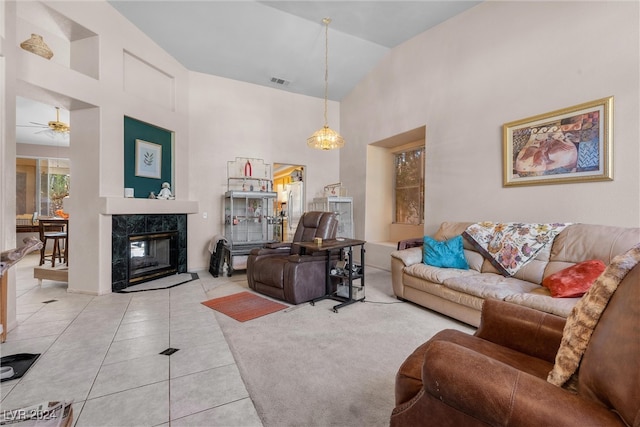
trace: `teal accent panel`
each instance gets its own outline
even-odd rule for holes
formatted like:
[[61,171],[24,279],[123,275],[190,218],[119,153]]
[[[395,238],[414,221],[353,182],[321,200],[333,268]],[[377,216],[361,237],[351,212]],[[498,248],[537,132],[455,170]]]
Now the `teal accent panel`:
[[[172,167],[173,163],[172,154],[172,132],[125,116],[124,119],[124,184],[125,188],[134,188],[134,198],[148,198],[151,191],[157,195],[160,191],[162,182],[169,182],[172,186],[173,192],[172,173]],[[138,139],[162,146],[161,179],[136,176],[136,140]]]

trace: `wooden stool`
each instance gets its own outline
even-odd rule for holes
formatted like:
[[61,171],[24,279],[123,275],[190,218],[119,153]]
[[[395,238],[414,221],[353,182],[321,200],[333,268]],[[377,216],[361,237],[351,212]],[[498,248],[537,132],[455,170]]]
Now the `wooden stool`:
[[[67,262],[67,233],[65,230],[65,220],[49,220],[40,218],[39,223],[39,228],[40,240],[43,242],[43,246],[40,252],[40,261],[39,265],[43,265],[48,258],[51,257],[51,266],[55,268],[56,258],[57,258],[59,262]],[[50,239],[53,245],[52,253],[47,255],[46,250],[47,244]],[[64,247],[64,252],[62,251],[60,244],[62,240]]]

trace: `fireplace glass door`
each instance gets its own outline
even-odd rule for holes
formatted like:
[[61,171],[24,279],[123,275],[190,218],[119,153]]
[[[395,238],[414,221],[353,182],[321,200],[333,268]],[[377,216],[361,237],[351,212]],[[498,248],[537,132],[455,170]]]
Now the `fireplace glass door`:
[[140,235],[133,235],[129,236],[129,283],[139,283],[153,279],[169,275],[177,272],[177,232],[163,232],[161,233],[148,233]]

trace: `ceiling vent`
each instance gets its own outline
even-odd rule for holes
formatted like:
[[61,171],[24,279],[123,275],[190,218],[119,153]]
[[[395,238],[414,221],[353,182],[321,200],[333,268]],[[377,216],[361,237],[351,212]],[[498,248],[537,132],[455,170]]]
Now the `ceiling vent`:
[[281,78],[273,77],[269,80],[273,83],[277,85],[288,86],[290,82]]

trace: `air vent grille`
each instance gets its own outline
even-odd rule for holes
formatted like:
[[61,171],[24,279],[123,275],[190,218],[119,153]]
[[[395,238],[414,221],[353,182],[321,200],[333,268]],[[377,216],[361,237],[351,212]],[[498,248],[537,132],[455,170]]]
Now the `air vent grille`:
[[276,77],[272,77],[270,80],[271,82],[277,85],[288,86],[290,82],[284,79]]

